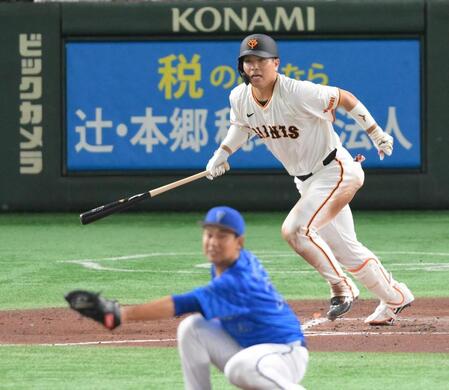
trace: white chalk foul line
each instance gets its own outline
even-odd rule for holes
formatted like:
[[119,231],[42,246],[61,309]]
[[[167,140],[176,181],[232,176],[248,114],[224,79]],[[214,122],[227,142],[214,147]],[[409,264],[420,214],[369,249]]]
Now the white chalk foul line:
[[45,346],[66,346],[89,345],[100,345],[117,344],[140,343],[154,343],[171,342],[175,342],[178,340],[175,338],[173,339],[140,339],[134,340],[136,339],[128,340],[110,340],[92,341],[72,343],[57,343],[49,344],[51,343],[43,344],[38,345]]
[[[401,334],[399,335],[416,334],[431,334],[429,333],[420,331],[410,332],[371,332],[367,331],[355,332],[326,331],[315,331],[309,330],[315,326],[331,321],[323,316],[319,318],[309,320],[302,324],[302,330],[306,336],[329,336],[336,335],[334,336],[351,335],[394,335]],[[344,321],[347,322],[364,322],[365,318],[361,317],[357,318],[353,317],[336,318],[336,322]],[[403,322],[414,322],[417,320],[413,318],[405,318],[401,317],[398,321]],[[420,320],[429,321],[435,321],[435,317],[420,317]],[[440,317],[437,322],[443,323],[448,322],[449,318],[447,317]],[[431,332],[432,335],[439,334],[449,334],[449,332]]]
[[309,332],[304,332],[305,336],[309,337],[332,336],[365,336],[369,335],[378,336],[388,336],[395,335],[393,336],[410,335],[428,335],[432,336],[437,335],[449,335],[449,332],[421,332],[423,331],[405,332],[402,331],[398,332],[379,332],[365,331],[355,332],[357,331],[349,332],[334,332],[336,331],[316,332],[313,331]]
[[59,260],[58,262],[69,263],[77,263],[89,261],[112,261],[129,260],[145,258],[152,257],[157,257],[166,256],[170,257],[175,256],[201,256],[201,252],[150,252],[152,253],[136,254],[123,256],[109,257],[94,259],[87,258],[85,259],[63,260]]
[[[405,331],[397,332],[391,332],[355,331],[350,332],[322,331],[323,332],[315,331],[305,331],[304,334],[307,337],[329,337],[352,336],[398,336],[405,335],[420,336],[427,335],[432,336],[441,335],[445,336],[449,335],[449,332],[425,332],[417,331],[403,332]],[[63,346],[80,346],[103,345],[137,344],[142,344],[149,343],[153,344],[171,342],[177,342],[177,338],[170,338],[168,339],[141,339],[119,340],[102,340],[81,342],[61,343],[53,343],[35,344],[39,346],[54,346],[58,347]],[[3,346],[19,346],[25,344],[0,344]]]
[[[108,257],[94,259],[90,258],[69,260],[60,260],[57,262],[70,263],[76,263],[88,261],[114,261],[127,260],[166,256],[170,257],[177,256],[202,256],[200,252],[152,252],[150,253],[136,254],[120,256]],[[436,256],[449,257],[449,252],[427,252],[405,251],[376,251],[374,252],[379,254],[404,255],[413,255]],[[290,251],[253,251],[258,255],[270,255],[278,257],[298,257],[298,255]],[[398,263],[398,265],[403,265],[403,263]],[[429,264],[436,264],[434,263],[426,263]]]
[[[447,316],[440,316],[437,318],[434,316],[419,316],[419,321],[421,322],[434,323],[445,323],[449,322],[449,317]],[[345,321],[348,322],[363,322],[367,318],[363,317],[344,317],[342,318],[338,318],[334,321],[337,322]],[[397,321],[400,322],[410,322],[414,323],[417,319],[413,317],[405,317],[399,316]]]
[[[358,336],[393,336],[410,335],[419,336],[428,335],[432,336],[439,335],[448,336],[449,332],[437,332],[431,331],[427,332],[419,331],[399,331],[395,332],[389,331],[353,331],[349,332],[341,331],[315,331],[309,330],[313,327],[331,321],[324,317],[309,320],[302,324],[302,327],[305,337],[322,337]],[[117,340],[103,340],[79,342],[61,343],[47,343],[35,344],[39,346],[79,346],[102,345],[138,344],[144,344],[148,343],[153,344],[171,342],[177,342],[177,338],[168,338],[164,339],[139,339]],[[340,318],[335,321],[346,321],[359,322],[364,320],[364,318],[348,317],[346,318]],[[0,346],[19,346],[25,344],[2,344],[0,341]],[[412,321],[416,320],[412,318],[401,318],[400,322]],[[448,317],[440,317],[438,321],[447,322]],[[435,320],[435,317],[422,317],[421,319]]]
[[[192,274],[198,273],[193,270],[154,270],[128,269],[106,266],[98,263],[104,261],[127,261],[147,258],[170,257],[178,257],[190,256],[201,257],[201,252],[152,252],[150,253],[136,254],[121,256],[107,257],[95,259],[90,258],[70,260],[59,260],[60,263],[68,263],[77,264],[85,268],[98,271],[150,273],[169,273]],[[403,271],[426,271],[430,272],[441,271],[449,271],[449,263],[422,262],[418,259],[416,262],[398,263],[391,263],[388,265],[394,272],[397,268]],[[437,256],[449,257],[449,253],[445,252],[427,252],[405,251],[378,251],[379,254],[400,255],[414,255]],[[297,257],[297,255],[291,252],[281,251],[254,251],[259,255],[277,258],[286,258]],[[272,274],[305,274],[314,273],[314,270],[275,270],[268,271]],[[192,265],[196,268],[207,268],[211,265],[207,263]],[[267,259],[264,263],[272,263],[274,259]]]
[[304,331],[315,326],[329,321],[328,319],[323,317],[324,318],[318,318],[310,320],[301,325],[303,330]]

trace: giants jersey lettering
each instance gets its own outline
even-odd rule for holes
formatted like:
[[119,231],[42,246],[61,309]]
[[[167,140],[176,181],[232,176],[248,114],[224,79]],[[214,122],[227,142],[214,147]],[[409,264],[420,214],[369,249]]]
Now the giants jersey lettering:
[[242,84],[232,90],[230,95],[231,113],[231,126],[236,126],[250,135],[260,137],[271,152],[283,165],[290,175],[297,176],[315,172],[321,167],[323,159],[336,147],[340,147],[341,143],[333,128],[334,112],[337,106],[339,98],[339,91],[337,87],[322,86],[306,81],[295,80],[279,74],[270,100],[264,107],[253,98],[251,85]]

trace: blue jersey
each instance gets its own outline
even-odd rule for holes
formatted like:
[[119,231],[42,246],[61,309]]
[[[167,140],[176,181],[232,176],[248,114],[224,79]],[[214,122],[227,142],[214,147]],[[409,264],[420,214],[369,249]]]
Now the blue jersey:
[[196,289],[192,292],[199,302],[203,314],[206,319],[218,318],[226,331],[243,347],[264,343],[279,343],[284,344],[300,340],[304,343],[304,338],[299,321],[288,304],[272,285],[267,273],[255,255],[246,250],[241,250],[240,255],[236,262],[222,273],[219,277],[215,277],[215,267],[212,266],[212,280],[208,285]]

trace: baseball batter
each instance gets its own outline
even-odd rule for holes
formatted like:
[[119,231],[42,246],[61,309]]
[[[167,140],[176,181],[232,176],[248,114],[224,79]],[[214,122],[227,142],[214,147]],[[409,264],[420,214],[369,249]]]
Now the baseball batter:
[[377,149],[381,159],[392,154],[394,139],[379,127],[365,106],[349,92],[336,87],[318,85],[310,82],[291,79],[277,72],[280,62],[276,42],[269,36],[262,34],[254,34],[245,38],[241,43],[238,68],[244,82],[230,93],[231,115],[231,125],[225,138],[208,163],[206,168],[210,174],[208,178],[212,179],[225,173],[224,164],[230,155],[240,148],[250,137],[258,136],[294,179],[301,196],[283,223],[282,235],[291,247],[320,273],[329,282],[331,293],[330,308],[327,315],[331,321],[345,314],[359,294],[357,287],[343,270],[342,266],[381,301],[379,306],[365,321],[370,324],[393,324],[398,313],[415,299],[404,283],[397,282],[384,268],[377,257],[357,240],[349,203],[364,181],[364,174],[359,161],[355,161],[341,143],[332,125],[336,107],[343,107],[367,133]]
[[142,305],[120,307],[116,301],[107,300],[98,294],[80,290],[73,291],[66,295],[66,299],[74,310],[101,323],[110,330],[125,322],[153,320],[190,313],[195,313],[183,320],[178,327],[178,347],[182,365],[185,387],[190,390],[211,389],[210,364],[214,365],[225,374],[231,384],[243,389],[289,389],[304,389],[299,383],[305,375],[308,361],[308,353],[300,323],[290,307],[273,286],[265,270],[254,254],[243,248],[245,224],[240,212],[225,206],[210,209],[203,221],[203,250],[211,265],[211,283],[184,294],[168,296]]

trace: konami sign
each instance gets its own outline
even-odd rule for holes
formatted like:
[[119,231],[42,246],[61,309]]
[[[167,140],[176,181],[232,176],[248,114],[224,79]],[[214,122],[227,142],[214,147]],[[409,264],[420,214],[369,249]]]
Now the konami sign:
[[252,7],[249,12],[247,7],[242,7],[239,9],[227,7],[218,8],[209,6],[198,8],[191,7],[184,9],[176,8],[172,8],[172,28],[173,32],[201,32],[230,31],[236,30],[245,31],[263,30],[268,32],[273,31],[315,31],[315,7],[294,7],[288,10],[284,7],[280,7],[270,8],[268,12],[264,7],[256,7],[254,12]]

